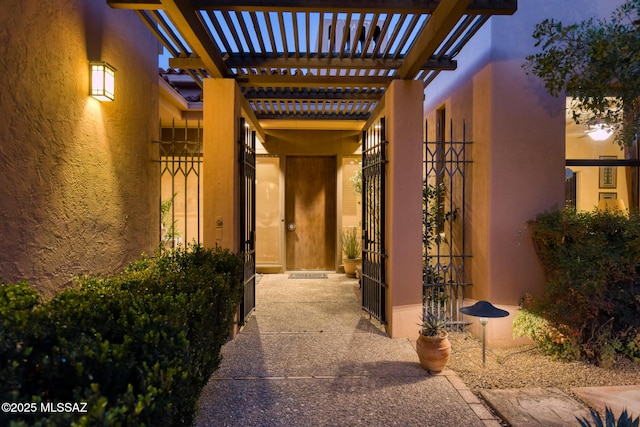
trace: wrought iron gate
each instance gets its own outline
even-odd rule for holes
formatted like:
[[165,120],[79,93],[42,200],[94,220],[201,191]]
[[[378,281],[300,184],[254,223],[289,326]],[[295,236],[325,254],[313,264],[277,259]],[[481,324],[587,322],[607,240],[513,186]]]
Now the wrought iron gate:
[[385,303],[387,286],[386,281],[385,221],[385,192],[386,146],[385,120],[381,117],[380,121],[363,133],[362,176],[362,195],[363,199],[362,222],[363,231],[362,236],[363,246],[362,244],[363,255],[361,284],[362,288],[362,304],[363,308],[382,323],[386,323]]
[[201,175],[202,153],[202,129],[198,120],[195,124],[185,121],[184,127],[176,127],[173,120],[171,126],[160,123],[159,157],[160,169],[160,184],[161,188],[160,209],[161,221],[159,233],[160,244],[164,247],[171,248],[193,241],[200,243],[201,227]]
[[241,304],[241,314],[243,321],[247,318],[255,307],[256,258],[255,247],[255,236],[256,222],[255,217],[256,195],[255,191],[256,183],[256,132],[245,126],[245,120],[241,117],[240,122],[239,157],[240,167],[240,234],[241,250],[244,255],[244,298]]
[[465,186],[468,169],[471,162],[467,159],[466,148],[471,142],[466,141],[465,128],[463,123],[462,141],[453,141],[452,124],[448,142],[443,139],[444,131],[438,128],[436,132],[438,136],[435,142],[425,142],[423,202],[423,238],[424,268],[423,272],[424,286],[424,311],[446,321],[452,329],[461,328],[463,324],[459,313],[464,297],[464,288],[469,285],[465,278],[465,269],[467,261],[471,255],[467,252],[465,236],[466,200]]

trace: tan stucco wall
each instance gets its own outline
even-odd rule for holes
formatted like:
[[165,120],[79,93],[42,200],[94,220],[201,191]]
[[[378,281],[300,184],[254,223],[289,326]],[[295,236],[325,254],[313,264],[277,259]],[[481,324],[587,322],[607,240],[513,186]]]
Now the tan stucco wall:
[[[526,56],[535,50],[531,36],[535,24],[548,17],[558,17],[572,22],[602,11],[595,5],[599,2],[585,0],[568,5],[547,0],[539,2],[519,2],[515,16],[496,16],[491,19],[457,57],[459,68],[453,73],[443,73],[426,89],[425,116],[431,123],[435,123],[436,109],[444,107],[454,124],[454,138],[460,138],[463,120],[467,127],[467,140],[473,141],[470,156],[473,162],[467,188],[467,232],[472,257],[467,270],[472,285],[466,290],[467,303],[471,304],[477,300],[487,300],[515,314],[519,300],[526,292],[538,296],[544,291],[545,279],[527,228],[527,222],[541,212],[564,205],[565,136],[565,99],[549,96],[540,80],[528,75],[522,67]],[[511,317],[492,320],[487,330],[488,341],[496,345],[511,345]],[[432,125],[429,138],[434,140],[435,130]],[[477,325],[471,329],[479,333]]]
[[[468,180],[467,228],[472,258],[468,272],[472,286],[467,289],[466,296],[477,300],[484,299],[496,304],[515,305],[526,292],[539,294],[544,286],[544,277],[535,253],[526,224],[539,213],[563,203],[564,189],[564,100],[548,96],[540,82],[533,81],[522,69],[525,53],[530,43],[530,28],[523,21],[530,22],[528,5],[520,5],[518,13],[512,17],[494,17],[478,35],[476,56],[458,59],[467,65],[456,78],[450,77],[448,94],[437,99],[427,99],[427,119],[435,122],[435,109],[445,106],[458,136],[464,119],[467,126],[467,139],[473,141],[471,148],[471,174]],[[512,40],[505,44],[506,34],[510,34]]]
[[[3,241],[0,253],[0,278],[8,281],[27,280],[49,295],[71,281],[73,275],[90,272],[101,273],[113,272],[145,251],[153,251],[158,241],[158,166],[152,162],[158,123],[157,42],[133,11],[111,10],[104,1],[66,0],[5,0],[0,5],[0,72],[3,82],[0,101],[0,233]],[[109,103],[99,102],[88,96],[89,79],[88,60],[105,60],[116,68],[116,101]]]

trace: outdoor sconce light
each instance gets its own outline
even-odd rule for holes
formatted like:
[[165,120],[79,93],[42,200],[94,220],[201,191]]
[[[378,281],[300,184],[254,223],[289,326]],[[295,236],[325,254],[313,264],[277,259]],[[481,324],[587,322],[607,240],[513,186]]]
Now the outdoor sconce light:
[[483,367],[485,366],[486,358],[486,343],[485,328],[489,318],[498,318],[505,317],[509,315],[508,311],[497,308],[487,301],[477,301],[474,305],[461,308],[459,311],[466,315],[478,317],[482,326],[482,355]]
[[90,64],[90,96],[91,96],[101,101],[114,101],[115,81],[115,71],[117,70],[106,62],[96,62],[92,61]]

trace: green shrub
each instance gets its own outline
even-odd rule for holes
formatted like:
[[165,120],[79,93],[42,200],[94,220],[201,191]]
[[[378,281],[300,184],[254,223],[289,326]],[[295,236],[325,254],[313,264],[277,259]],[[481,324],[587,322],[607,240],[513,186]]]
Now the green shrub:
[[210,250],[195,244],[187,249],[159,253],[156,258],[143,258],[127,267],[122,274],[108,278],[81,277],[74,288],[60,293],[48,303],[39,302],[37,294],[24,283],[0,286],[0,400],[19,402],[88,402],[88,412],[83,414],[0,414],[0,424],[49,425],[189,425],[192,421],[200,391],[220,362],[220,349],[227,339],[243,290],[242,285],[243,257],[221,249]]
[[544,353],[561,360],[570,361],[576,360],[580,358],[580,351],[575,342],[568,336],[569,330],[562,331],[548,321],[524,308],[515,317],[513,323],[514,336],[519,337],[526,336],[531,338]]
[[547,280],[544,296],[527,307],[530,312],[547,320],[552,330],[561,331],[579,351],[582,358],[604,365],[611,364],[617,353],[622,353],[634,359],[639,358],[640,330],[640,219],[637,215],[625,216],[610,211],[578,212],[569,209],[541,214],[529,223],[537,253],[544,268]]

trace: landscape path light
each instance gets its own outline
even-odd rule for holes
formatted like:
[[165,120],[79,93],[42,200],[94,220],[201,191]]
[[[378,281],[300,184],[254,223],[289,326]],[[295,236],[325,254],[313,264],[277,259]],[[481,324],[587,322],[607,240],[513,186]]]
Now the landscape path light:
[[463,314],[471,316],[478,317],[482,326],[482,357],[483,367],[485,366],[486,358],[486,341],[485,328],[489,318],[499,318],[508,316],[509,312],[496,307],[487,301],[479,301],[470,306],[464,307],[459,310]]

